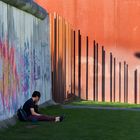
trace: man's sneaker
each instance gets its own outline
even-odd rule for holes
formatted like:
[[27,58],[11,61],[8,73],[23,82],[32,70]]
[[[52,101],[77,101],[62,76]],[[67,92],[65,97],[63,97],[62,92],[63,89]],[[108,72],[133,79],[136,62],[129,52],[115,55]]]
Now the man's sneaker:
[[60,122],[60,117],[55,117],[55,122]]

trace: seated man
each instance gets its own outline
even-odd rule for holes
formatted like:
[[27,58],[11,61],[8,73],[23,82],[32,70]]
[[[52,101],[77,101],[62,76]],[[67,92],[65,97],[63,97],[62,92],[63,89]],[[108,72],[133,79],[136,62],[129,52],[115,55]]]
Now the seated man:
[[58,117],[52,116],[51,116],[39,114],[38,110],[38,106],[37,104],[41,96],[40,92],[36,91],[34,91],[32,95],[32,98],[31,98],[25,102],[23,106],[23,110],[25,111],[27,115],[27,119],[30,121],[35,121],[33,120],[38,121],[49,121],[60,122],[64,119],[63,118],[62,116],[56,116]]

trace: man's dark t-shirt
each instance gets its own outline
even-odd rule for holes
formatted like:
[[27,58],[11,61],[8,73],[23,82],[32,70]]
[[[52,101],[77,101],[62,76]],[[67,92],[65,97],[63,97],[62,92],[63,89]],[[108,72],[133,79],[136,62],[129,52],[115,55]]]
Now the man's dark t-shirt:
[[24,111],[27,113],[27,116],[33,115],[31,113],[31,110],[29,109],[34,108],[35,110],[35,105],[36,107],[35,103],[31,97],[30,99],[25,102],[23,106]]

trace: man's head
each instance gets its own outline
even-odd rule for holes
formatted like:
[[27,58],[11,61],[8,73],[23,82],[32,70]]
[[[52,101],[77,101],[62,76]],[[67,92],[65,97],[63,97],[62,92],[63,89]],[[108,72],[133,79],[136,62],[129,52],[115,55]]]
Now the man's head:
[[41,96],[40,92],[38,91],[34,91],[32,95],[33,100],[36,102],[38,102]]

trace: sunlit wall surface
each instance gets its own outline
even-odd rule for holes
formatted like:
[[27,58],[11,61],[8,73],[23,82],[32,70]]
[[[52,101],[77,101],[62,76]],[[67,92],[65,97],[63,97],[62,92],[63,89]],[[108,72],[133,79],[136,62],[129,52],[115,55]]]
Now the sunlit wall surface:
[[[140,81],[139,83],[140,77],[139,72],[140,58],[139,60],[140,54],[140,22],[139,18],[140,10],[140,0],[35,0],[45,8],[51,13],[56,12],[68,22],[73,30],[77,30],[80,29],[81,33],[81,40],[82,44],[81,51],[81,89],[81,98],[86,99],[86,83],[87,85],[86,76],[86,44],[85,40],[87,35],[89,37],[88,72],[88,100],[94,100],[94,91],[95,89],[99,101],[103,100],[102,96],[105,94],[105,101],[116,101],[134,103],[140,103],[140,88],[139,90]],[[79,63],[78,48],[77,46],[76,61],[76,82],[77,96],[79,91],[79,82],[78,80],[79,76],[78,71],[79,73],[78,61]],[[96,60],[94,53],[94,45],[93,40],[95,40],[98,45],[98,61],[95,65],[98,65],[98,70],[96,66],[95,70],[97,74],[94,74],[94,61],[94,57]],[[71,81],[70,83],[66,83],[66,87],[72,87]],[[102,55],[102,46],[104,46],[105,56]],[[70,73],[66,73],[67,77],[71,77]],[[103,57],[105,57],[105,62],[103,62]],[[94,77],[99,77],[97,78],[94,81]],[[105,75],[105,80],[103,78]],[[71,90],[68,91],[71,93]]]

